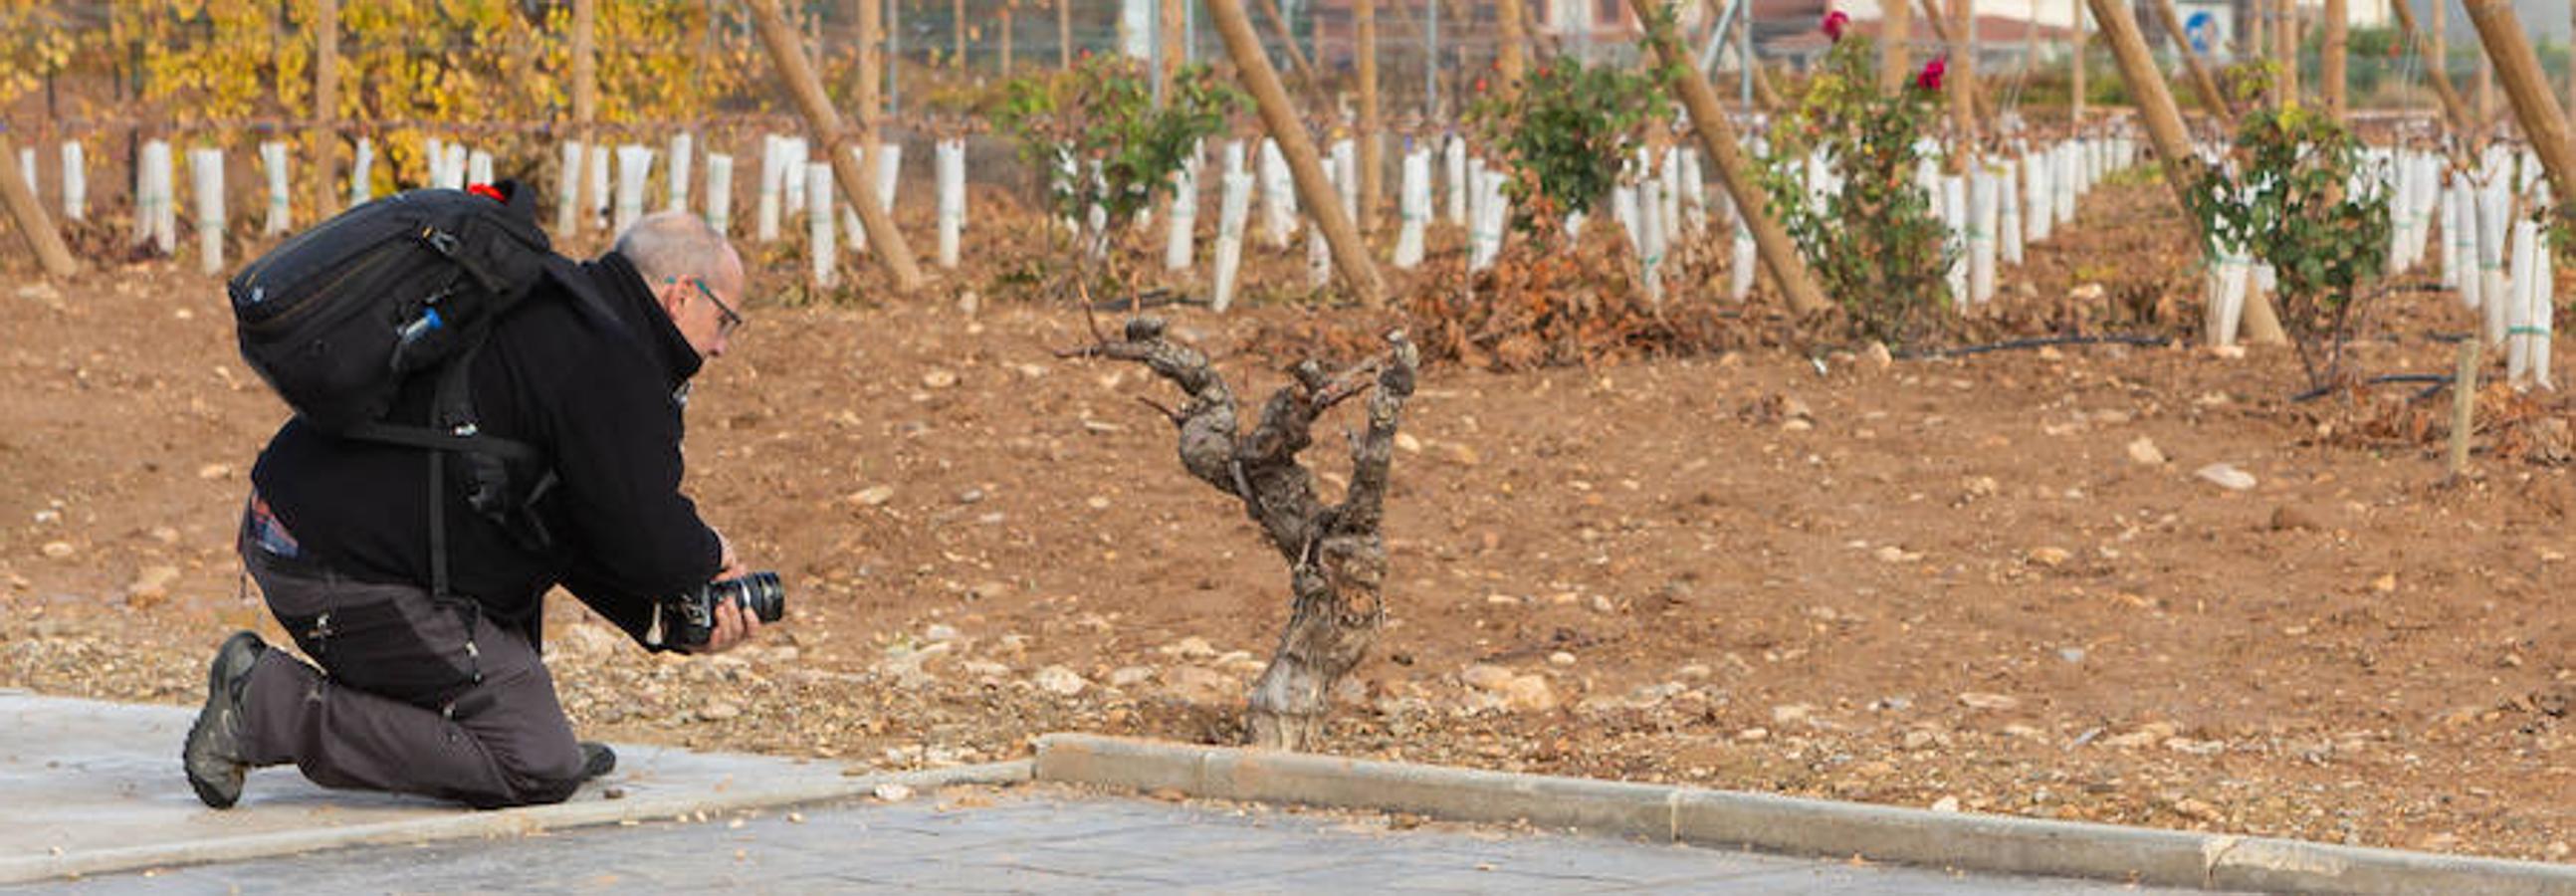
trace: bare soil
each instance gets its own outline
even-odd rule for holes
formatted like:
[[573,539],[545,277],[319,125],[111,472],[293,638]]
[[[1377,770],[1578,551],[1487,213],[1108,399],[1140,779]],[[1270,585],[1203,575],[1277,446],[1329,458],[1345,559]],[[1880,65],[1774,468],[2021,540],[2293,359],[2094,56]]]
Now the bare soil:
[[[2436,434],[2373,425],[2406,416],[2412,386],[2294,404],[2306,382],[2287,350],[2080,347],[1874,364],[1862,353],[1782,349],[1755,313],[1744,344],[1508,374],[1434,366],[1409,409],[1388,505],[1390,624],[1324,737],[1339,754],[2559,861],[2576,838],[2576,549],[2571,472],[2482,435],[2470,477],[2446,483]],[[875,301],[866,273],[839,302],[771,300],[694,393],[690,489],[751,560],[788,577],[792,618],[759,644],[715,659],[652,658],[559,599],[549,643],[567,703],[588,735],[899,767],[1019,756],[1036,733],[1077,729],[1221,743],[1240,739],[1242,697],[1285,622],[1286,574],[1232,502],[1186,477],[1167,424],[1135,399],[1171,397],[1139,369],[1053,356],[1088,339],[1078,312],[1012,297],[1040,242],[1024,237],[987,251],[924,300]],[[251,458],[286,412],[234,355],[218,282],[184,259],[109,264],[66,286],[44,286],[14,257],[0,327],[0,685],[121,700],[195,703],[209,649],[232,627],[283,636],[239,584],[230,539]],[[2108,188],[2070,238],[2012,276],[2008,310],[1966,328],[1991,336],[2087,326],[2172,332],[2198,296],[2160,186]],[[1338,316],[1281,303],[1277,288],[1227,318],[1189,307],[1161,308],[1252,400],[1281,382],[1275,337]],[[2469,327],[2449,296],[2403,293],[2355,350],[2371,372],[2447,371],[2452,347],[2425,334]],[[1300,252],[1254,252],[1254,282],[1302,283]],[[1327,431],[1309,458],[1329,475],[1349,465]],[[2255,478],[2240,492],[2195,475],[2221,462]],[[772,258],[778,295],[802,269]]]

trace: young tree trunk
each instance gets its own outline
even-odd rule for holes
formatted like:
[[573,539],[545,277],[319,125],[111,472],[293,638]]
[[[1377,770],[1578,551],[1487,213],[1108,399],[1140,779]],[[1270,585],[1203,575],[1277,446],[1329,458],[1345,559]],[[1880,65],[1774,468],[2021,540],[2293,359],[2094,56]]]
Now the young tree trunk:
[[[2173,36],[2187,65],[2194,89],[2212,115],[2233,120],[2235,113],[2232,104],[2227,100],[2199,53],[2193,50],[2171,0],[2155,0],[2157,14],[2166,31]],[[2080,0],[2077,14],[2081,15]]]
[[875,127],[880,114],[883,68],[881,53],[883,25],[883,0],[853,0],[856,10],[857,29],[856,64],[856,92],[853,100],[854,122],[863,153],[873,152],[875,139]]
[[2080,126],[2085,116],[2088,90],[2088,74],[2086,66],[2086,54],[2087,32],[2085,26],[2086,17],[2081,0],[2071,0],[2074,7],[2072,17],[2070,114],[2072,123]]
[[1911,77],[1910,53],[1912,6],[1903,0],[1881,3],[1883,19],[1879,86],[1882,92],[1896,93],[1905,89]]
[[1526,39],[1523,17],[1522,0],[1499,0],[1497,7],[1499,34],[1497,50],[1497,65],[1501,82],[1494,88],[1498,97],[1507,103],[1516,97],[1526,69],[1524,46]]
[[846,150],[850,138],[837,112],[830,106],[820,82],[797,45],[797,38],[780,11],[779,0],[751,0],[748,5],[760,38],[782,80],[786,82],[820,150],[825,154],[839,186],[857,213],[875,256],[891,275],[899,292],[911,293],[925,282],[905,239],[878,200],[873,172],[861,172],[859,163]]
[[1359,177],[1355,215],[1357,225],[1362,235],[1374,233],[1375,211],[1379,205],[1382,159],[1381,155],[1375,0],[1354,0],[1357,45],[1356,54],[1359,97],[1359,118],[1357,138]]
[[[1321,733],[1334,686],[1363,659],[1384,625],[1387,559],[1381,529],[1393,444],[1403,407],[1415,388],[1418,352],[1401,331],[1388,334],[1388,354],[1335,373],[1310,359],[1290,369],[1294,382],[1272,393],[1251,433],[1239,433],[1240,408],[1229,387],[1201,352],[1166,338],[1162,320],[1141,316],[1128,322],[1120,339],[1095,344],[1066,354],[1137,362],[1181,388],[1189,400],[1166,414],[1179,430],[1180,461],[1195,478],[1238,500],[1291,571],[1292,613],[1270,664],[1249,694],[1249,741],[1254,746],[1297,751],[1313,743]],[[1366,431],[1351,437],[1354,470],[1343,502],[1330,506],[1317,499],[1312,473],[1295,457],[1312,443],[1312,425],[1331,406],[1368,392]]]
[[2347,121],[2346,71],[2347,25],[2348,12],[2346,0],[2325,0],[2323,25],[2324,31],[2320,77],[2326,108],[2333,121],[2340,125]]
[[312,29],[317,41],[314,68],[315,85],[309,146],[310,168],[306,181],[310,186],[313,220],[318,221],[329,216],[339,193],[336,187],[339,54],[338,0],[317,0]]
[[2466,0],[2465,5],[2490,59],[2501,74],[2522,131],[2541,160],[2556,196],[2576,196],[2576,144],[2571,144],[2570,123],[2551,95],[2540,65],[2510,4],[2501,0]]
[[1071,0],[1057,0],[1056,5],[1060,69],[1071,70],[1075,55],[1072,36],[1070,6]]
[[2446,119],[2453,130],[2464,136],[2473,131],[2473,122],[2463,101],[2452,84],[2445,66],[2441,63],[2447,51],[2439,25],[2446,17],[2437,10],[2434,19],[2435,28],[2429,40],[2418,29],[2408,2],[2401,0],[2392,4],[2402,35],[2425,59],[2428,78]]
[[1208,0],[1207,6],[1242,80],[1252,93],[1264,126],[1287,160],[1300,202],[1322,229],[1335,265],[1364,305],[1374,308],[1385,306],[1385,287],[1337,194],[1326,182],[1311,138],[1266,57],[1239,0]]
[[0,171],[0,202],[40,264],[41,269],[50,277],[68,279],[79,272],[80,266],[71,254],[38,199],[33,186],[14,170],[17,153],[13,142],[6,133],[0,133],[0,159],[8,159],[9,169]]
[[[596,0],[574,0],[571,23],[573,136],[586,146],[595,145],[596,135],[592,127],[596,114],[597,101],[595,47]],[[573,188],[585,192],[576,221],[588,220],[592,209],[600,208],[607,201],[588,185],[598,182],[597,178],[584,176],[576,179]],[[590,164],[586,157],[581,164]]]

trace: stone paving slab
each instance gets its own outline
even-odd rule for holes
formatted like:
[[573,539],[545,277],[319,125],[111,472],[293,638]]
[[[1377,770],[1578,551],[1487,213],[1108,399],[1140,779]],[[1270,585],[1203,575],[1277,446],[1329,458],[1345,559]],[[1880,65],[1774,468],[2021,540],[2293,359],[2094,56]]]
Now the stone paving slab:
[[184,894],[246,892],[551,893],[665,892],[1178,893],[1510,893],[1921,894],[1925,896],[2171,893],[2108,883],[1954,873],[1452,824],[1397,830],[1377,814],[1288,810],[1260,805],[1154,801],[1042,784],[997,789],[963,788],[895,803],[864,801],[718,816],[705,823],[659,822],[492,840],[356,849],[0,889],[0,894]]

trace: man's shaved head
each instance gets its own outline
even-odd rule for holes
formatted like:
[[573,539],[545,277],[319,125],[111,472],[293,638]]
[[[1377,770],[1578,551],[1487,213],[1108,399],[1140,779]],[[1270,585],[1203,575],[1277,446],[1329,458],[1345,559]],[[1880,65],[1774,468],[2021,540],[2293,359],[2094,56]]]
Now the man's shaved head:
[[621,234],[613,248],[632,262],[648,282],[657,285],[666,281],[700,277],[728,295],[739,295],[745,281],[740,257],[725,237],[692,213],[663,211],[643,217]]

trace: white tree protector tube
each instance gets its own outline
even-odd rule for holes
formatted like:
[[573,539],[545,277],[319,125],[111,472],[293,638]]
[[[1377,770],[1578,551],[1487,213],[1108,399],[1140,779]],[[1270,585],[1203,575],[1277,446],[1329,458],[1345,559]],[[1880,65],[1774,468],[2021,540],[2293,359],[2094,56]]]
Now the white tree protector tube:
[[759,192],[756,202],[755,237],[762,244],[777,240],[783,208],[784,182],[791,176],[802,180],[802,169],[791,175],[785,166],[784,139],[776,135],[764,135]]
[[1250,198],[1255,177],[1246,171],[1237,171],[1223,176],[1219,225],[1215,249],[1212,309],[1218,313],[1224,313],[1230,308],[1241,264],[1244,230],[1250,206]]
[[291,230],[289,219],[291,206],[288,189],[288,153],[286,144],[275,141],[264,141],[259,145],[266,185],[265,217],[262,229],[263,235],[283,234]]
[[2507,199],[2500,189],[2492,186],[2477,192],[2475,203],[2477,218],[2479,279],[2478,294],[2483,324],[2483,337],[2490,346],[2500,343],[2505,334],[2506,308],[2511,302],[2505,289],[2506,242],[2509,234]]
[[448,157],[448,182],[445,186],[450,189],[462,190],[467,184],[470,152],[462,143],[452,143],[447,147]]
[[1941,180],[1939,198],[1941,219],[1948,234],[1944,244],[1952,260],[1946,273],[1953,306],[1964,306],[1970,302],[1970,252],[1966,243],[1967,193],[1965,177],[1944,175]]
[[144,144],[137,170],[136,203],[137,209],[136,242],[150,244],[164,255],[175,253],[174,179],[172,149],[166,141],[152,140]]
[[617,179],[613,234],[622,235],[643,215],[646,185],[654,153],[650,147],[633,144],[617,146]]
[[[1639,199],[1636,187],[1625,184],[1613,186],[1611,208],[1615,221],[1633,251],[1642,251],[1642,240],[1638,209]],[[1569,238],[1575,237],[1579,228],[1576,222],[1581,216],[1569,215],[1567,226]]]
[[2535,253],[2538,260],[2537,295],[2534,301],[2531,321],[2532,357],[2536,386],[2554,390],[2551,355],[2556,296],[2555,289],[2554,254],[2549,245],[2550,231],[2544,229],[2539,233]]
[[2224,285],[2216,330],[2219,345],[2234,345],[2237,340],[2245,306],[2255,285],[2253,276],[2255,268],[2250,255],[2241,245],[2227,244],[2222,246],[2221,272]]
[[695,146],[693,135],[683,132],[671,136],[668,145],[668,168],[666,182],[668,200],[666,206],[667,211],[687,211],[690,190]]
[[489,184],[494,182],[494,159],[488,152],[481,150],[474,150],[468,154],[466,168],[468,184]]
[[1191,267],[1194,259],[1198,172],[1198,163],[1194,158],[1184,162],[1174,174],[1171,213],[1167,222],[1165,266],[1168,271],[1185,271]]
[[[560,160],[557,183],[557,211],[554,236],[560,238],[576,233],[579,223],[579,199],[582,169],[587,154],[583,142],[567,140],[560,145]],[[353,201],[363,201],[358,198],[361,187],[353,183],[352,195]],[[361,151],[361,169],[367,154]]]
[[2421,224],[2414,214],[2412,182],[2416,172],[2410,158],[2401,156],[2393,168],[2394,186],[2391,192],[2389,209],[2391,224],[2386,266],[2389,274],[2401,274],[2410,269],[2413,261],[2407,255],[2411,234]]
[[[841,236],[839,242],[846,244],[853,252],[864,253],[869,247],[866,231],[856,211],[855,197],[839,199],[837,206],[839,217],[838,232]],[[856,167],[863,172],[869,171],[868,160],[870,156],[861,152],[859,146],[851,146],[846,149]]]
[[2025,262],[2025,234],[2019,188],[2023,176],[2020,171],[2021,160],[2015,158],[1995,175],[1997,189],[1996,202],[1998,210],[1998,236],[2002,262],[2017,267]]
[[2465,192],[2460,183],[2456,182],[2443,190],[2441,218],[2444,233],[2441,262],[2444,285],[2458,291],[2465,307],[2476,308],[2475,287],[2466,273],[2472,266],[2475,228],[2464,201]]
[[2071,224],[2076,214],[2078,192],[2078,175],[2076,171],[2075,144],[2061,144],[2052,151],[2051,173],[2053,180],[2052,194],[2054,206],[2054,224]]
[[721,153],[710,153],[707,158],[706,173],[705,222],[719,234],[729,234],[733,172],[733,156]]
[[2441,207],[2440,160],[2430,154],[2419,155],[2421,172],[2416,181],[2418,215],[2423,220],[2416,233],[2412,254],[2418,267],[2427,263],[2428,245],[2434,226],[2438,223]]
[[1702,168],[1696,148],[1684,148],[1680,154],[1680,179],[1681,203],[1687,233],[1696,235],[1707,232],[1709,225],[1708,204]]
[[427,179],[424,186],[432,189],[445,187],[444,167],[446,163],[445,141],[436,137],[426,137],[425,141],[424,158]]
[[[862,157],[857,147],[850,147],[851,159],[865,172],[870,159],[874,160],[875,186],[880,210],[888,215],[890,220],[900,179],[903,148],[899,142],[879,142],[874,153]],[[847,241],[854,251],[866,251],[869,245],[866,234],[854,207],[855,196],[842,202],[842,230],[848,234]]]
[[[1329,286],[1332,270],[1329,248],[1320,226],[1309,227],[1307,245],[1311,288],[1320,290]],[[1329,187],[1339,190],[1340,168],[1338,164],[1324,171]],[[1346,141],[1336,147],[1348,145]]]
[[953,269],[958,265],[961,234],[966,215],[964,142],[961,138],[938,141],[933,151],[938,189],[937,199],[938,261],[942,268]]
[[2026,155],[2021,170],[2022,182],[2020,194],[2024,205],[2023,219],[2027,242],[2034,243],[2046,240],[2050,235],[2053,216],[2053,202],[2046,177],[2049,169],[2046,152],[2042,150]]
[[1087,210],[1087,229],[1091,237],[1089,248],[1092,258],[1097,259],[1106,257],[1110,239],[1107,229],[1107,211],[1098,198],[1105,193],[1105,179],[1101,159],[1090,159],[1087,165],[1094,198]]
[[65,217],[72,221],[84,221],[86,216],[86,180],[85,159],[83,146],[78,140],[66,140],[60,146],[62,210]]
[[1259,160],[1259,184],[1262,202],[1263,236],[1275,250],[1288,248],[1298,225],[1298,215],[1291,176],[1283,155],[1274,141],[1266,138],[1260,143]]
[[1432,209],[1430,182],[1430,154],[1427,149],[1416,148],[1407,152],[1402,161],[1398,208],[1400,221],[1392,262],[1399,269],[1409,270],[1419,265],[1423,259],[1425,250],[1425,228]]
[[833,187],[831,166],[826,163],[809,163],[803,166],[803,179],[809,202],[807,212],[812,284],[819,288],[829,288],[837,284],[837,249],[835,245]]
[[1742,214],[1733,214],[1734,208],[1730,195],[1727,204],[1735,224],[1731,248],[1728,294],[1730,299],[1740,302],[1748,300],[1756,280],[1758,258],[1757,245]]
[[1972,303],[1981,304],[1990,302],[1995,290],[1997,246],[1994,236],[1997,217],[1996,199],[1998,192],[1992,173],[1979,171],[1967,176],[1968,202],[1966,225],[1970,278],[1968,295]]
[[220,148],[202,148],[189,151],[190,170],[192,177],[192,193],[195,199],[195,227],[198,238],[202,272],[209,275],[219,274],[224,268],[224,157]]
[[1463,227],[1468,223],[1469,208],[1468,197],[1466,143],[1460,135],[1452,134],[1444,138],[1442,152],[1444,179],[1447,187],[1446,200],[1446,215],[1452,225]]
[[1359,176],[1354,142],[1348,138],[1340,138],[1331,145],[1332,179],[1345,213],[1350,216],[1355,225],[1364,216],[1358,206],[1358,184]]
[[1682,230],[1684,215],[1681,209],[1680,163],[1678,151],[1668,147],[1663,151],[1657,173],[1655,194],[1660,202],[1658,223],[1667,241]]
[[[1078,181],[1080,169],[1068,145],[1059,144],[1055,152],[1055,165],[1049,198],[1050,203],[1061,202],[1060,197],[1074,195],[1079,192]],[[1071,234],[1078,236],[1082,231],[1082,221],[1067,207],[1057,207],[1059,225]]]
[[1470,270],[1483,270],[1492,264],[1500,248],[1509,213],[1508,203],[1502,193],[1503,175],[1488,170],[1478,172],[1473,188],[1478,201],[1469,230]]
[[608,146],[595,144],[587,147],[589,155],[584,170],[590,182],[588,188],[592,203],[588,211],[594,227],[606,227],[611,197],[611,152]]
[[18,162],[22,181],[31,195],[40,195],[41,187],[40,174],[34,146],[20,147],[18,154]]
[[349,192],[351,207],[373,200],[372,169],[375,158],[375,152],[371,139],[361,136],[356,145]]
[[782,198],[784,211],[791,214],[804,210],[808,203],[806,179],[800,175],[811,162],[810,146],[803,138],[787,137],[782,139],[781,148],[783,162],[788,173],[782,184]]
[[1664,298],[1660,270],[1667,248],[1665,229],[1666,201],[1662,181],[1649,178],[1640,184],[1637,204],[1638,236],[1641,274],[1650,304],[1659,308]]
[[2517,388],[2525,388],[2531,352],[2527,336],[2532,315],[2530,304],[2537,295],[2535,245],[2537,225],[2528,220],[2519,220],[2512,223],[2509,249],[2507,301],[2498,304],[2505,306],[2503,318],[2507,361],[2507,381]]

